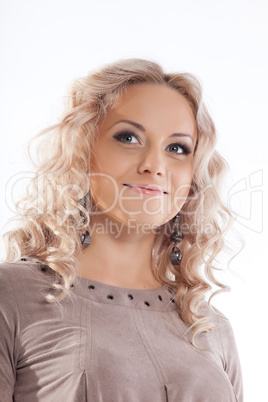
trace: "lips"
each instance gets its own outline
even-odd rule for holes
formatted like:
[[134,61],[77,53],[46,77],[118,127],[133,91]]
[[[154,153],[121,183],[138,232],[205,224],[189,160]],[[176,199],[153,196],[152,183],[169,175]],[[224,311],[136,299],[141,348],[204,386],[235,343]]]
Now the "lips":
[[167,194],[167,193],[163,187],[157,185],[153,185],[141,183],[128,183],[123,185],[132,188],[133,190],[137,189],[145,190],[149,193]]

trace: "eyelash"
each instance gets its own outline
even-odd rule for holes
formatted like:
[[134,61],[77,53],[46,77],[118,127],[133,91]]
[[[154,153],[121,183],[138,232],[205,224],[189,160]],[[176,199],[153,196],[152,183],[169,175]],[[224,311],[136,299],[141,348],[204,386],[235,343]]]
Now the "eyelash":
[[[135,137],[138,141],[138,137],[135,134],[130,131],[124,131],[122,132],[117,134],[113,136],[117,141],[122,142],[126,144],[132,144],[129,142],[122,141],[122,139],[123,137],[128,135],[129,136]],[[185,155],[189,155],[191,152],[190,148],[187,145],[179,143],[173,143],[168,146],[168,147],[175,146],[173,145],[180,147],[183,151],[184,152],[178,153],[175,152],[176,155],[181,155],[181,154]]]

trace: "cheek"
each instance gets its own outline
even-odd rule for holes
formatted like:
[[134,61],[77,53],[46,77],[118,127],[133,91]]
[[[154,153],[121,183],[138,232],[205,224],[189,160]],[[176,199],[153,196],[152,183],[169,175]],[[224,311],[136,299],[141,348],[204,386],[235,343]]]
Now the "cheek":
[[95,154],[94,163],[92,166],[91,171],[95,173],[104,173],[111,176],[115,178],[115,179],[121,176],[124,171],[130,167],[130,161],[128,157],[119,149],[115,147],[109,146],[105,145],[107,146],[98,148]]
[[173,176],[172,185],[172,192],[171,190],[172,200],[176,209],[179,210],[182,206],[186,200],[191,188],[191,186],[193,175],[193,165],[194,164],[190,163],[188,165],[178,171],[178,173]]
[[104,210],[108,209],[113,208],[114,202],[117,197],[118,191],[117,186],[113,179],[110,175],[106,175],[105,173],[101,173],[101,175],[98,173],[92,173],[90,184],[91,188],[91,195],[96,204],[102,209]]
[[116,152],[112,149],[103,148],[101,153],[99,148],[95,154],[95,159],[91,166],[90,183],[92,197],[97,204],[104,210],[110,210],[115,207],[120,191],[124,188],[123,183],[126,179],[126,172],[133,171],[134,166],[131,166],[131,161],[119,151]]

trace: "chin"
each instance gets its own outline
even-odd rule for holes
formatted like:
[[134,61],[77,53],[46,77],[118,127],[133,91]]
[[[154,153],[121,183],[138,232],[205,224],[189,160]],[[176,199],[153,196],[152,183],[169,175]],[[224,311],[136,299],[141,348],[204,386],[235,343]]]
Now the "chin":
[[145,234],[148,234],[153,231],[154,233],[161,226],[171,219],[165,215],[158,214],[150,215],[144,213],[137,215],[130,213],[126,215],[118,214],[120,215],[112,214],[112,218],[124,224],[128,227],[132,229],[136,229],[137,233],[141,232]]

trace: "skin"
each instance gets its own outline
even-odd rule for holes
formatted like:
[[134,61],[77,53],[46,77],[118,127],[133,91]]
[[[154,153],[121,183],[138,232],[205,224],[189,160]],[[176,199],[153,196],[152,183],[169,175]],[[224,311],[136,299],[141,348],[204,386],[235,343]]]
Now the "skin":
[[[92,216],[89,230],[91,234],[91,243],[79,262],[80,276],[116,286],[135,289],[156,288],[161,286],[154,278],[151,269],[152,246],[157,228],[170,220],[178,213],[185,201],[189,192],[193,174],[194,149],[197,137],[196,123],[192,110],[185,98],[175,90],[164,85],[156,84],[137,84],[130,87],[108,113],[102,124],[94,151],[91,168],[91,192],[96,206],[96,214]],[[125,184],[143,183],[162,186],[167,193],[155,196],[133,192]],[[127,120],[142,125],[143,129],[121,120]],[[184,147],[188,148],[189,154],[184,154]],[[180,136],[173,136],[176,132]]]

